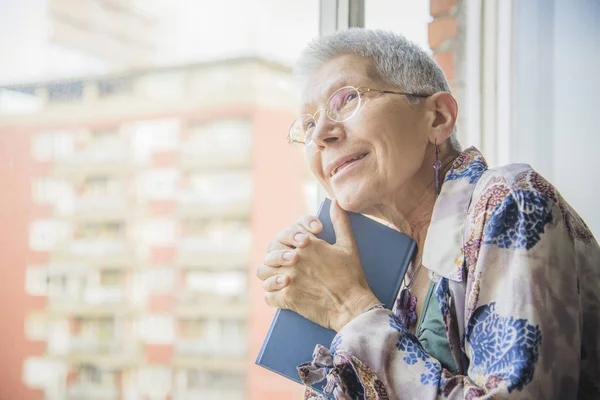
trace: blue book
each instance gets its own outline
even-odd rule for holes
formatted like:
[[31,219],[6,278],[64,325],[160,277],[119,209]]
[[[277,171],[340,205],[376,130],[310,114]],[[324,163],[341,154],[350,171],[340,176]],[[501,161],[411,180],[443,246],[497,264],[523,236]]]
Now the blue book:
[[[363,215],[349,212],[352,229],[368,284],[375,295],[390,310],[393,306],[405,274],[416,247],[415,241],[406,235]],[[323,327],[290,310],[278,309],[255,362],[256,364],[302,384],[297,371],[297,366],[311,360],[316,345],[320,344],[329,348],[336,332]],[[325,199],[321,205],[317,215],[323,226],[323,231],[316,236],[331,244],[335,244],[335,234],[330,215],[331,199]],[[325,385],[324,381],[311,387],[322,394]]]

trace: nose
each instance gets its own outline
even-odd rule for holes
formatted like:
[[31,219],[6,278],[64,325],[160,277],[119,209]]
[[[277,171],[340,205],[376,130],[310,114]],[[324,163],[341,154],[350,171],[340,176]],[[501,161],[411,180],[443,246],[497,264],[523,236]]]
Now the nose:
[[320,150],[344,138],[345,136],[345,132],[343,128],[343,124],[332,120],[327,116],[325,112],[320,112],[316,121],[316,126],[312,135],[311,140],[317,147]]

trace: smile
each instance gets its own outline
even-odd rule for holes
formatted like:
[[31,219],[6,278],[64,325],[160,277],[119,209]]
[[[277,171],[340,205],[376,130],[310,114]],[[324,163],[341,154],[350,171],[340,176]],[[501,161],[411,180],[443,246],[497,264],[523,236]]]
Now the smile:
[[349,166],[354,164],[368,155],[368,153],[366,153],[347,160],[343,163],[331,171],[330,176],[331,177],[335,176],[337,173],[349,167]]

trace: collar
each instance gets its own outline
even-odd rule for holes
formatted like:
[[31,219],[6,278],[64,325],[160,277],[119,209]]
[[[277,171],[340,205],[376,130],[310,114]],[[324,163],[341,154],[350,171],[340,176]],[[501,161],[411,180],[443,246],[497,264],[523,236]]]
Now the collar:
[[488,168],[487,163],[481,153],[474,147],[470,147],[461,153],[454,161],[451,168],[446,175],[439,195],[434,206],[432,217],[424,245],[422,262],[428,270],[437,275],[459,282],[463,280],[463,246],[465,239],[465,226],[468,210],[475,187],[482,175]]

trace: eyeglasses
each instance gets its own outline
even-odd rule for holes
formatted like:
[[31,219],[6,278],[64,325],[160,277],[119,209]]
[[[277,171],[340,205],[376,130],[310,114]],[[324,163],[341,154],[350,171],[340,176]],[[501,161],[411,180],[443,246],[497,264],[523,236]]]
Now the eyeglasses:
[[356,115],[363,101],[363,95],[370,92],[382,94],[394,94],[421,97],[428,97],[431,95],[425,94],[418,94],[366,88],[356,88],[352,86],[345,86],[335,91],[327,100],[325,108],[317,110],[313,115],[309,114],[303,114],[294,120],[290,127],[287,139],[288,143],[307,146],[312,142],[312,135],[317,125],[316,117],[318,113],[325,111],[328,118],[335,122],[343,122],[347,121]]

